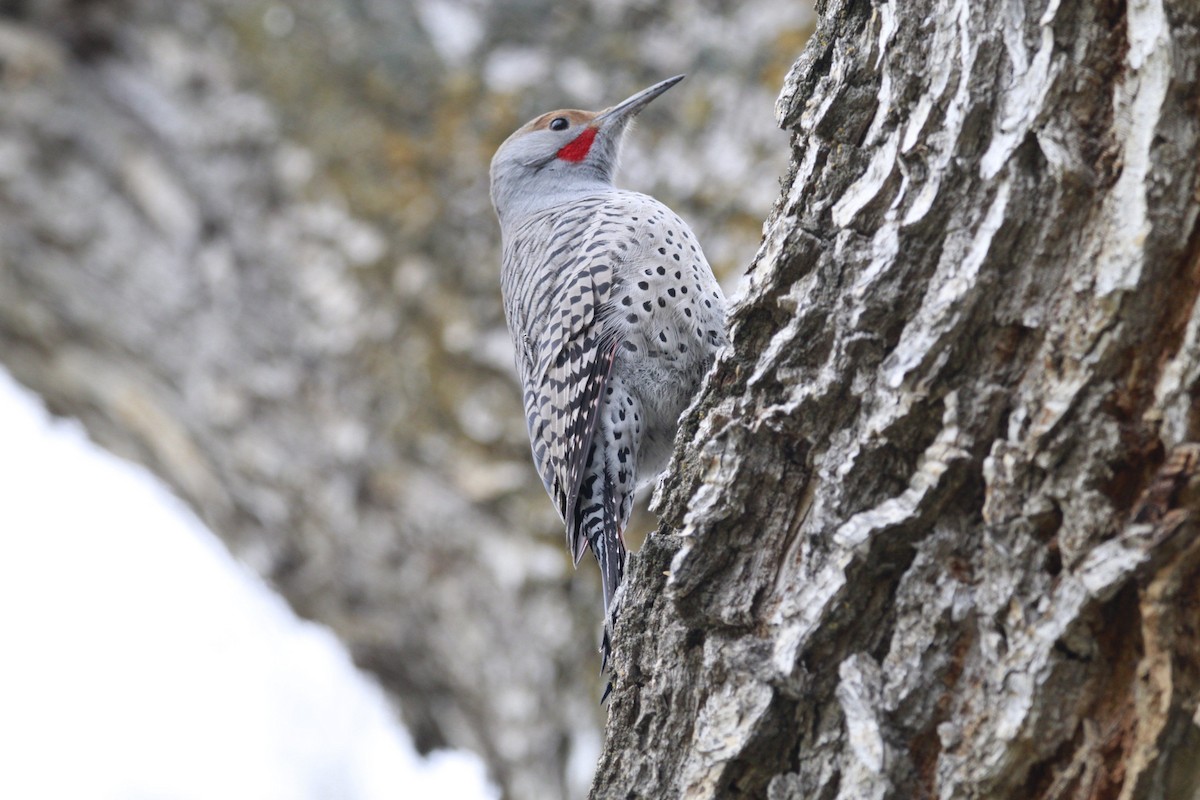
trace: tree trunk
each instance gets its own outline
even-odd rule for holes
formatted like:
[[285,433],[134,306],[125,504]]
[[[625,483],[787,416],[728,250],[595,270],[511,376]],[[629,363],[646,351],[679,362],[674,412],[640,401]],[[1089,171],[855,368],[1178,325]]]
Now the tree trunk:
[[791,170],[744,292],[731,313],[732,341],[689,417],[659,501],[662,525],[633,560],[616,642],[616,683],[593,798],[1200,798],[1200,553],[1195,476],[1200,467],[1200,225],[1200,5],[1184,0],[967,2],[951,0],[870,3],[830,0],[776,107],[781,124],[794,134]]

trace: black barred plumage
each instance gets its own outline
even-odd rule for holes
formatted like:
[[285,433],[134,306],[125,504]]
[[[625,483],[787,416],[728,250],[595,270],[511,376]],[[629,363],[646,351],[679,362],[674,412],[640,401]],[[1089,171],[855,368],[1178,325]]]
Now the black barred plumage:
[[535,465],[566,526],[568,549],[577,563],[589,547],[600,565],[606,618],[602,646],[604,665],[609,657],[609,624],[615,616],[626,556],[623,537],[637,487],[653,480],[666,462],[681,412],[692,398],[717,349],[724,343],[724,299],[691,229],[672,211],[650,196],[612,188],[618,143],[629,117],[679,79],[672,78],[604,112],[560,111],[541,116],[508,138],[492,162],[492,192],[503,233],[502,293],[524,397],[525,414]]

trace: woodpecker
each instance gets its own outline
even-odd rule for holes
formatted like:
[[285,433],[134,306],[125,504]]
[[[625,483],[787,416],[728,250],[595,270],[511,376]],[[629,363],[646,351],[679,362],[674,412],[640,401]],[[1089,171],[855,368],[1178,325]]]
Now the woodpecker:
[[601,646],[603,672],[611,653],[610,633],[627,556],[623,538],[637,488],[654,481],[669,457],[680,415],[692,399],[717,350],[726,343],[725,299],[693,232],[676,213],[652,197],[613,186],[620,144],[630,122],[650,102],[684,78],[682,74],[652,86],[603,111],[559,110],[540,115],[517,130],[499,147],[491,163],[491,196],[502,231],[501,289],[519,377],[534,463],[566,526],[567,545],[576,563],[591,548],[601,572],[605,620]]

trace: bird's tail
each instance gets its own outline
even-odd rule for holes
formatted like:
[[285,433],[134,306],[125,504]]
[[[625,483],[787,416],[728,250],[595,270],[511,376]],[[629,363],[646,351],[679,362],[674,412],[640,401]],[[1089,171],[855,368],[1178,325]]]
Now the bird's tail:
[[603,601],[606,617],[614,614],[615,608],[614,600],[623,577],[626,557],[626,550],[620,535],[613,525],[611,532],[606,524],[604,529],[591,544],[601,572]]
[[[625,568],[626,550],[618,523],[615,508],[606,508],[603,517],[603,524],[596,527],[589,543],[599,565],[602,583],[602,591],[605,615],[600,649],[601,657],[601,674],[608,672],[609,661],[612,651],[612,631],[615,624],[619,603],[619,596]],[[612,688],[611,680],[604,691],[601,702],[605,700]]]

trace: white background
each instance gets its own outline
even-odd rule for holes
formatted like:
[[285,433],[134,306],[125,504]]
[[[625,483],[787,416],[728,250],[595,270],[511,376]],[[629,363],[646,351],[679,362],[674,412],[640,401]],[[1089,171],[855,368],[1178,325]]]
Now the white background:
[[376,686],[354,668],[344,650],[326,629],[298,620],[278,597],[233,559],[209,531],[150,474],[95,447],[75,423],[49,419],[37,399],[0,370],[0,799],[108,800],[364,800],[436,797],[440,800],[497,798],[475,756],[443,752],[428,760],[419,759]]

